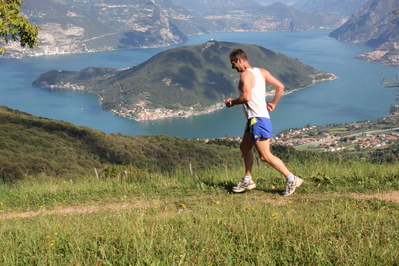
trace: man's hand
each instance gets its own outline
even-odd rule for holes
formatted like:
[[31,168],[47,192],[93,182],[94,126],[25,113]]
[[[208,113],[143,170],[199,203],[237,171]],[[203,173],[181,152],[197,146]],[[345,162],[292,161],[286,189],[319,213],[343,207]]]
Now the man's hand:
[[270,111],[274,111],[274,110],[276,106],[277,105],[271,102],[267,102],[266,107],[267,105],[267,110]]
[[230,98],[226,100],[225,101],[226,108],[227,107],[229,108],[233,106],[232,101],[232,99]]

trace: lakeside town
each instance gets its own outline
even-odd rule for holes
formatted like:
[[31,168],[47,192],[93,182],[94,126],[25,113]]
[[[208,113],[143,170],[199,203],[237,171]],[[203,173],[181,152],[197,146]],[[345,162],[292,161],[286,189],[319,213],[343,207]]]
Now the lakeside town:
[[120,111],[113,109],[109,110],[109,112],[122,117],[130,119],[133,119],[137,121],[146,120],[154,120],[166,118],[179,117],[186,117],[204,114],[206,114],[223,108],[225,104],[220,103],[213,105],[206,109],[201,111],[196,111],[193,106],[186,110],[175,110],[163,108],[157,108],[153,109],[145,108],[144,103],[141,107],[139,103],[137,108],[129,109],[122,107]]
[[[358,133],[353,136],[346,138],[347,136],[342,137],[337,135],[333,136],[328,136],[320,138],[310,137],[297,138],[294,136],[305,133],[310,128],[304,128],[300,129],[292,129],[292,134],[276,137],[271,139],[271,143],[274,144],[285,145],[295,147],[310,145],[320,148],[324,152],[332,152],[347,149],[370,149],[382,147],[394,142],[399,141],[399,128],[393,128],[389,134],[382,133],[380,132],[390,131],[386,129],[382,130]],[[242,142],[242,137],[237,137],[233,138],[229,138],[227,139]],[[210,141],[207,138],[205,142]],[[311,128],[317,127],[315,125]]]
[[[278,133],[277,136],[271,139],[271,144],[285,145],[297,148],[303,146],[313,146],[323,152],[332,152],[347,149],[355,149],[359,150],[366,149],[373,149],[385,146],[399,141],[399,105],[396,105],[391,108],[390,114],[385,118],[380,118],[381,122],[387,122],[390,127],[385,127],[382,129],[374,129],[370,121],[362,123],[349,123],[355,132],[356,133],[338,133],[334,131],[334,127],[331,127],[331,133],[326,132],[326,126],[316,126],[316,125],[299,128],[291,128]],[[312,136],[311,131],[324,131],[321,136]],[[221,138],[239,142],[243,141],[241,137],[229,138]],[[363,130],[365,125],[370,125],[370,128]],[[209,142],[209,138],[204,141]]]
[[[297,135],[301,135],[312,129],[316,128],[318,126],[313,126],[309,128],[303,128],[291,131],[291,134],[281,134],[277,137],[272,139],[272,143],[276,144],[285,145],[296,147],[301,146],[312,145],[316,147],[321,148],[323,152],[330,152],[337,151],[349,148],[354,149],[378,148],[394,142],[399,141],[399,127],[388,129],[369,131],[344,136],[327,134],[323,137],[318,138],[316,137],[296,137]],[[388,133],[384,132],[392,131]]]

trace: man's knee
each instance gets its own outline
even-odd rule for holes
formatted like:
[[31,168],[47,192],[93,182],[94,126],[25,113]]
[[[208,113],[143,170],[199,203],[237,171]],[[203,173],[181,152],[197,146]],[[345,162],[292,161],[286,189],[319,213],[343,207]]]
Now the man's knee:
[[242,153],[248,153],[252,152],[252,147],[250,146],[244,145],[240,145],[240,149]]
[[275,157],[273,154],[260,154],[260,160],[261,160],[267,163],[271,163]]

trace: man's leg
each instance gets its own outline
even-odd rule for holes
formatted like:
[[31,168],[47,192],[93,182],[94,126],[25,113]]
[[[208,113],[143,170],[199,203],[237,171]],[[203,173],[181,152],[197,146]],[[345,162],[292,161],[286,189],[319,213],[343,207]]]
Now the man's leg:
[[290,172],[282,161],[282,160],[272,154],[270,150],[270,139],[261,139],[257,141],[256,140],[255,145],[259,153],[260,159],[270,164],[274,168],[280,172],[286,177],[287,181],[287,185],[285,190],[282,195],[284,196],[288,196],[294,193],[295,189],[299,187],[303,183],[302,179],[294,175]]
[[266,162],[272,166],[274,168],[280,172],[286,177],[290,176],[292,174],[291,173],[286,167],[282,160],[272,154],[270,150],[270,139],[261,139],[255,142],[256,149],[258,150],[258,152],[261,160]]
[[253,156],[252,149],[254,145],[251,134],[249,132],[245,132],[240,146],[240,149],[242,153],[244,158],[245,172],[245,176],[253,177],[252,176]]
[[245,171],[245,175],[235,188],[234,186],[232,191],[237,192],[242,192],[253,189],[257,186],[256,185],[252,179],[252,175],[253,157],[252,148],[254,144],[251,134],[247,132],[245,132],[240,146],[240,149],[243,155],[244,159]]

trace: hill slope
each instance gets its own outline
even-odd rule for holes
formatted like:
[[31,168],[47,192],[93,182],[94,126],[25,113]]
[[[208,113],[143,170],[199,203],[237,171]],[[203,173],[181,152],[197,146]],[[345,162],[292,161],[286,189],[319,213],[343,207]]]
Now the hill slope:
[[70,123],[38,117],[2,106],[0,106],[0,121],[1,125],[0,132],[0,179],[5,182],[35,176],[42,174],[54,177],[62,176],[66,178],[82,177],[89,173],[94,174],[93,168],[101,168],[108,164],[117,165],[129,165],[133,168],[152,171],[174,171],[182,167],[187,169],[190,163],[193,169],[206,169],[213,166],[228,164],[240,160],[240,153],[225,146],[206,144],[202,141],[190,140],[162,135],[152,136],[125,136],[118,134],[108,135],[102,132],[85,127],[77,126]]
[[58,71],[54,70],[43,74],[31,84],[40,87],[69,87],[74,86],[99,95],[101,104],[104,109],[123,116],[136,119],[152,119],[176,115],[188,115],[200,112],[206,112],[222,106],[225,98],[236,96],[239,73],[232,69],[228,57],[229,52],[235,48],[243,48],[248,54],[252,65],[268,69],[274,76],[283,82],[286,87],[286,92],[290,92],[310,86],[315,82],[334,78],[334,75],[315,69],[280,53],[269,50],[259,46],[211,40],[204,44],[174,48],[158,54],[139,65],[123,70],[88,68],[78,72]]
[[365,4],[369,0],[300,0],[296,2],[291,6],[303,10],[323,13],[336,14],[345,17],[350,17],[353,13],[354,10]]
[[248,7],[237,10],[232,10],[220,11],[204,16],[208,19],[219,25],[220,31],[299,31],[317,29],[324,29],[328,28],[333,29],[342,25],[346,20],[342,17],[337,15],[300,10],[278,2],[269,6],[263,7]]
[[376,49],[376,51],[371,53],[360,55],[357,57],[360,59],[377,63],[391,65],[399,65],[397,58],[399,51],[397,47],[397,41],[399,37],[399,24],[395,23],[391,23],[397,19],[393,11],[398,9],[397,2],[390,0],[372,0],[356,10],[351,18],[342,26],[330,33],[330,36],[342,41],[357,43],[362,43]]
[[35,55],[45,55],[78,53],[103,51],[120,49],[150,47],[162,47],[187,41],[187,37],[169,20],[169,16],[157,5],[150,1],[142,0],[131,0],[124,3],[120,1],[86,1],[84,5],[73,1],[37,0],[32,0],[21,6],[23,12],[31,22],[40,27],[39,37],[43,43],[32,50],[21,48],[16,42],[7,46],[7,57],[17,57]]
[[173,1],[195,14],[203,14],[212,13],[216,11],[233,10],[238,10],[247,7],[255,6],[260,7],[261,5],[255,0],[215,0],[211,1],[201,0],[197,1],[187,0],[176,0]]

